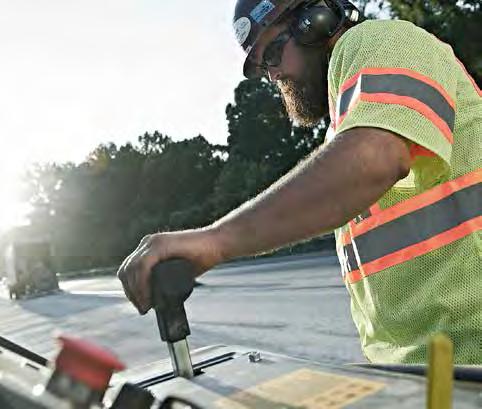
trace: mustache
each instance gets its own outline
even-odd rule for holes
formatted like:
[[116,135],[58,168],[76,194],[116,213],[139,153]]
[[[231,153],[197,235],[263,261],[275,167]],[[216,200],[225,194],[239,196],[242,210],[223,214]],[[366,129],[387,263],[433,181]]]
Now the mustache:
[[300,93],[303,88],[305,88],[304,84],[301,83],[292,79],[285,77],[286,78],[281,78],[277,80],[276,84],[281,91],[285,91],[294,92]]

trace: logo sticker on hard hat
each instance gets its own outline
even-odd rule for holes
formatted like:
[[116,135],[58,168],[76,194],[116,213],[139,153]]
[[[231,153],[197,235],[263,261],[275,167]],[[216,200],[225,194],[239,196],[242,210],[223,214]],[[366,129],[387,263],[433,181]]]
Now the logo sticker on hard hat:
[[251,23],[248,17],[242,17],[237,20],[233,24],[235,32],[236,37],[240,45],[242,45],[246,40],[250,32],[251,28]]
[[270,0],[263,0],[251,11],[250,16],[258,23],[272,10],[275,8],[274,4],[269,1]]

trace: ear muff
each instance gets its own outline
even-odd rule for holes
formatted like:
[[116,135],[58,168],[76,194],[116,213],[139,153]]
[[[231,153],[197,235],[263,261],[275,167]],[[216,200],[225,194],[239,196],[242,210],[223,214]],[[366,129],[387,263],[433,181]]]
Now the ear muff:
[[320,5],[310,5],[302,7],[296,11],[293,22],[291,26],[291,32],[293,36],[299,44],[307,46],[316,46],[330,38],[340,29],[344,21],[344,14],[343,12],[338,15],[329,7]]
[[328,5],[319,5],[319,0],[312,0],[305,3],[294,11],[294,18],[291,27],[291,33],[299,44],[307,46],[315,46],[320,45],[337,33],[342,27],[346,23],[352,26],[363,21],[364,18],[356,7],[349,0],[324,0]]

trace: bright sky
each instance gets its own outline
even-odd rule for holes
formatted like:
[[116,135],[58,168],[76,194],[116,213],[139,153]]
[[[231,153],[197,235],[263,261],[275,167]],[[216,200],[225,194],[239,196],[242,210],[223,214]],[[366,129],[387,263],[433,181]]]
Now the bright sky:
[[227,125],[224,112],[226,104],[233,100],[233,90],[242,78],[241,71],[243,55],[232,33],[231,22],[235,0],[193,0],[183,1],[149,0],[0,0],[0,147],[0,230],[17,221],[23,211],[15,198],[18,191],[18,176],[29,163],[52,161],[80,161],[100,143],[111,141],[120,144],[135,140],[142,132],[158,130],[178,140],[193,137],[200,133],[213,143],[226,143]]

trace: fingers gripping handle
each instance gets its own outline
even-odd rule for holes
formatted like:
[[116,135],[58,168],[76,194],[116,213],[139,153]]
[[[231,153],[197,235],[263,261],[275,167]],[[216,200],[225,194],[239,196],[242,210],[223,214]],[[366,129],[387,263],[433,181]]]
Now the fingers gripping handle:
[[157,264],[152,270],[151,278],[152,304],[156,312],[157,320],[162,341],[175,342],[184,339],[190,334],[190,331],[184,307],[184,301],[191,295],[194,285],[194,278],[196,274],[196,269],[192,263],[184,259],[173,259]]

